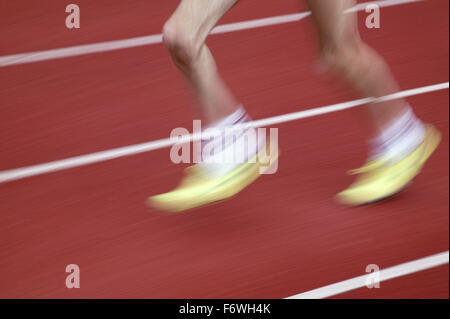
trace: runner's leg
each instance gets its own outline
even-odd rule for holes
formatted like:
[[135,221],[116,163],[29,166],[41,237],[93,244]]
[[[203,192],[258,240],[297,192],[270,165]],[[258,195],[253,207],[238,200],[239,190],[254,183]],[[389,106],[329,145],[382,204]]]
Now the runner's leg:
[[[327,71],[338,76],[348,83],[365,97],[377,97],[387,95],[400,90],[384,59],[371,48],[361,40],[358,30],[357,19],[357,12],[343,13],[357,3],[353,0],[306,0],[311,11],[319,34],[320,44],[320,56],[322,64]],[[374,125],[374,135],[378,135],[396,119],[408,110],[408,104],[402,99],[375,104],[367,107],[371,119]]]
[[[423,165],[436,148],[440,140],[440,133],[431,125],[424,125],[415,115],[408,103],[402,99],[374,104],[368,106],[369,118],[375,129],[370,144],[370,153],[368,162],[362,168],[351,172],[359,175],[351,186],[338,194],[338,200],[342,203],[350,205],[366,204],[393,196],[407,186],[416,175],[420,172]],[[383,58],[361,40],[358,30],[356,12],[344,13],[357,2],[352,0],[307,0],[316,24],[320,38],[321,59],[326,70],[330,71],[342,78],[364,96],[378,97],[398,92],[399,88]]]
[[175,64],[184,74],[192,87],[201,107],[200,112],[207,124],[215,122],[234,112],[238,108],[239,104],[222,79],[219,74],[213,57],[205,42],[209,33],[219,20],[238,0],[182,0],[174,13],[165,24],[163,30],[163,40],[169,51]]

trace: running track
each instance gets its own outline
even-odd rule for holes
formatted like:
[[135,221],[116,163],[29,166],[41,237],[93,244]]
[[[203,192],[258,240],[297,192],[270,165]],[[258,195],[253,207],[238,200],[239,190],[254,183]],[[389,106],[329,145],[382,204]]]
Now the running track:
[[[357,108],[279,124],[279,141],[282,152],[278,173],[260,179],[230,201],[176,216],[166,216],[144,207],[146,196],[166,191],[178,183],[183,167],[171,164],[167,148],[21,179],[0,183],[0,298],[284,298],[363,275],[367,264],[377,264],[383,269],[449,250],[449,139],[448,88],[408,98],[417,115],[441,129],[444,140],[421,174],[407,191],[390,201],[359,208],[343,208],[333,201],[334,194],[352,182],[344,171],[361,165],[366,154],[364,132]],[[0,172],[164,138],[176,127],[192,128],[191,99],[162,45],[156,44],[125,49],[0,67]],[[351,91],[330,79],[319,76],[314,72],[316,45],[309,17],[301,21],[214,35],[208,41],[226,80],[255,119],[259,119],[357,99]],[[36,2],[12,1],[3,3],[0,12],[0,57],[11,55],[157,34],[178,1],[76,1],[81,9],[81,29],[65,29],[65,3],[54,0]],[[363,38],[386,58],[403,90],[448,82],[448,0],[428,0],[382,8],[380,30],[361,29]],[[331,296],[337,298],[449,298],[448,256],[446,264],[383,282],[380,289],[362,288]],[[220,24],[231,23],[307,11],[294,0],[244,0],[224,17]],[[67,264],[79,264],[81,271],[81,288],[69,290],[65,286]],[[362,24],[366,15],[362,11],[359,15]]]

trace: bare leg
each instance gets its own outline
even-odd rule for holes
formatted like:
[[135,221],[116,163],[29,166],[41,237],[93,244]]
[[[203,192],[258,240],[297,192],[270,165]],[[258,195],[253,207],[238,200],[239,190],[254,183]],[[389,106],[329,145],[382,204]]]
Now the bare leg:
[[237,109],[238,103],[233,95],[227,87],[219,74],[213,57],[205,42],[207,36],[218,21],[238,0],[182,0],[179,6],[164,26],[163,33],[163,40],[169,51],[175,64],[185,75],[188,81],[192,87],[201,107],[201,113],[207,124],[214,122],[228,115]]
[[[364,96],[370,96],[377,97],[397,92],[399,88],[386,63],[377,53],[361,40],[358,30],[356,13],[343,14],[345,10],[353,6],[356,1],[352,0],[307,0],[308,5],[311,9],[320,38],[320,44],[321,60],[325,70],[340,77]],[[374,135],[378,134],[395,119],[407,110],[407,104],[403,99],[391,101],[368,106],[369,115],[374,126]]]

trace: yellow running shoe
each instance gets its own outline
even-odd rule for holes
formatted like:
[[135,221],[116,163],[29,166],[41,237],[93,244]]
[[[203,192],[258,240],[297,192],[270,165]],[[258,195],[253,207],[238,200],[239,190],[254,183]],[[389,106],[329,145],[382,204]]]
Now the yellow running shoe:
[[[270,162],[266,164],[262,163],[258,154],[248,161],[243,163],[227,174],[223,176],[214,178],[205,176],[198,165],[188,167],[185,171],[185,176],[178,187],[172,191],[148,198],[148,205],[159,210],[174,213],[180,212],[210,204],[227,199],[239,192],[258,178],[262,174],[268,170],[270,166],[269,163],[272,164],[278,159],[279,152],[278,151],[271,155]],[[265,147],[270,147],[268,142]]]
[[414,151],[398,162],[391,164],[388,159],[383,160],[371,161],[361,168],[349,172],[349,174],[360,174],[356,181],[347,189],[337,195],[337,199],[340,203],[353,206],[371,203],[385,199],[396,194],[406,187],[420,171],[426,161],[437,147],[441,139],[441,134],[431,125],[427,125],[424,140]]

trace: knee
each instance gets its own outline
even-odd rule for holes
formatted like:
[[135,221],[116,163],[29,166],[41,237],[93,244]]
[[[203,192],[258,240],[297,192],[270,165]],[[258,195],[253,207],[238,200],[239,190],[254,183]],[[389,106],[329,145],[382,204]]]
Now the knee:
[[163,42],[169,51],[175,63],[180,66],[188,66],[192,64],[196,57],[198,53],[200,45],[198,44],[193,35],[179,27],[174,21],[170,20],[165,23],[163,30]]

